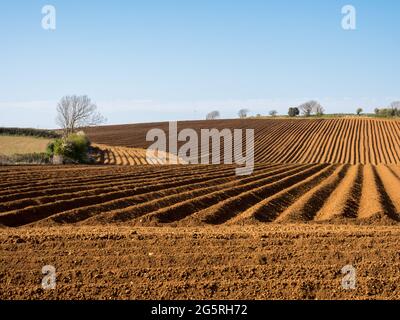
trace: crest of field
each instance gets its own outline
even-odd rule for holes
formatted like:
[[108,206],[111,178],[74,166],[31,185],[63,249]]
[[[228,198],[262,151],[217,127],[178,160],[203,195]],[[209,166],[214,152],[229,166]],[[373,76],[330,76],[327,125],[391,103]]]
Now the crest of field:
[[93,147],[97,150],[95,154],[95,160],[96,164],[113,165],[162,165],[170,163],[183,164],[187,163],[175,155],[167,152],[159,151],[152,157],[149,157],[146,153],[147,149],[127,147],[114,146],[98,144],[93,144]]
[[[395,120],[360,118],[341,118],[334,119],[249,119],[198,121],[186,121],[178,123],[178,130],[191,128],[200,133],[200,129],[255,129],[255,163],[321,163],[344,164],[400,164],[400,122]],[[109,126],[89,129],[88,134],[93,142],[112,146],[141,148],[146,149],[153,142],[146,142],[146,133],[153,128],[163,129],[168,135],[168,123],[148,123],[140,124]]]

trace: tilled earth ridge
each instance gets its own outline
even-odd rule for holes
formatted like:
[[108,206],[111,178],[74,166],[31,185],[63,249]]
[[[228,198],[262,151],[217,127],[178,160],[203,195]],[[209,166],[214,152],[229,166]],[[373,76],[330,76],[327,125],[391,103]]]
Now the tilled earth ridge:
[[393,165],[291,164],[264,163],[255,165],[253,174],[249,176],[235,176],[235,166],[230,165],[126,166],[42,166],[0,167],[0,224],[5,227],[73,225],[94,225],[165,226],[252,225],[271,223],[291,223],[302,222],[317,223],[387,225],[400,224],[400,167]]

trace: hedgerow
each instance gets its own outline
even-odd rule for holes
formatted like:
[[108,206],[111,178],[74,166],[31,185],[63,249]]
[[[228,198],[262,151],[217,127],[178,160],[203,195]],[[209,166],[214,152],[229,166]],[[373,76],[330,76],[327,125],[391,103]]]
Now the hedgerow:
[[0,135],[9,135],[28,136],[46,138],[55,139],[60,137],[61,136],[58,132],[50,130],[37,129],[29,128],[12,128],[0,127]]

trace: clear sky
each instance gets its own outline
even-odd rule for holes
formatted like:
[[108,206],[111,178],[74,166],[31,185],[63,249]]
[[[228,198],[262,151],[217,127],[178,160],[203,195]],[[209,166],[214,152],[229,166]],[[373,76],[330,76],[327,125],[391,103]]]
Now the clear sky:
[[[252,114],[266,114],[273,109],[285,114],[288,108],[310,99],[318,99],[329,113],[342,112],[354,112],[357,107],[363,107],[366,112],[387,105],[392,101],[400,99],[400,0],[185,0],[98,1],[56,0],[1,0],[0,6],[0,126],[55,127],[55,107],[61,96],[69,94],[88,94],[108,119],[108,124],[166,120],[203,119],[208,111],[220,109],[222,117],[233,118],[241,107],[249,108]],[[56,8],[56,30],[52,31],[42,29],[42,7],[49,4]],[[356,9],[356,30],[343,30],[342,25],[342,6],[352,4]]]

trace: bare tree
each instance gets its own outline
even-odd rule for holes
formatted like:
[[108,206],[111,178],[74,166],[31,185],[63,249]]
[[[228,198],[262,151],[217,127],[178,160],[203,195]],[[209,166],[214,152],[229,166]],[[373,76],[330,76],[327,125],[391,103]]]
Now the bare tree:
[[400,101],[395,101],[391,103],[389,108],[391,109],[391,116],[398,116],[400,112]]
[[393,110],[394,109],[400,109],[400,101],[395,101],[391,103],[389,107]]
[[325,109],[317,102],[314,106],[313,108],[313,112],[318,116],[320,116],[324,114],[325,113]]
[[105,122],[106,120],[97,110],[97,106],[91,102],[91,100],[87,95],[81,96],[71,95],[73,96],[64,96],[60,101],[57,106],[57,116],[56,121],[59,126],[64,130],[64,135],[68,135],[72,133],[77,129],[84,127],[98,125]]
[[302,114],[306,116],[310,116],[312,112],[313,108],[313,105],[314,101],[311,101],[304,103],[297,108],[302,112]]
[[275,117],[276,116],[278,112],[275,110],[271,110],[270,112],[269,110],[269,114],[271,117]]
[[244,108],[245,109],[240,109],[238,113],[239,118],[244,119],[242,118],[246,118],[249,112],[249,110]]
[[220,117],[220,112],[216,110],[214,111],[213,111],[207,114],[206,119],[207,120],[214,120]]
[[306,116],[310,116],[313,112],[317,114],[317,115],[321,115],[324,113],[324,109],[317,101],[311,100],[299,106],[298,109]]
[[386,112],[388,115],[393,116],[398,116],[400,112],[400,101],[393,101],[389,106],[388,110]]

